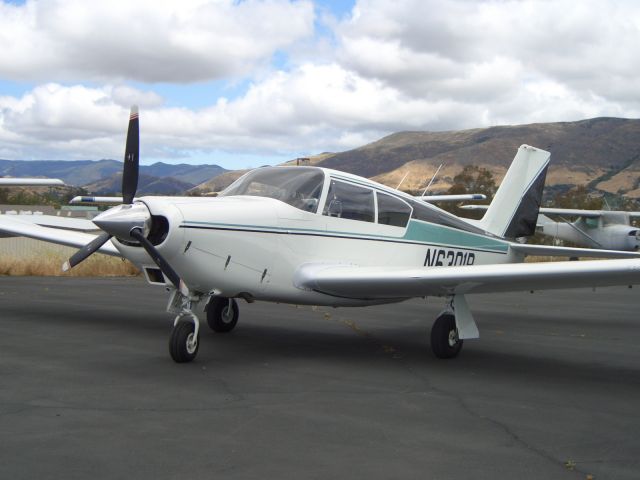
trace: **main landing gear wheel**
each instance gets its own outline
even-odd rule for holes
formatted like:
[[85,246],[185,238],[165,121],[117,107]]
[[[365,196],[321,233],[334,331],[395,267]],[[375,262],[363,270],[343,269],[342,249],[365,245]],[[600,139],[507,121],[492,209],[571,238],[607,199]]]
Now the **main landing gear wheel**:
[[219,297],[212,297],[207,306],[207,323],[212,330],[218,333],[227,333],[234,329],[237,323],[239,315],[239,308],[236,301],[237,300]]
[[195,333],[195,326],[193,322],[184,320],[179,322],[174,326],[169,343],[169,348],[170,354],[173,360],[178,363],[184,363],[192,361],[196,357],[199,345],[199,335]]
[[443,359],[453,358],[458,355],[463,345],[463,340],[459,339],[454,315],[445,313],[439,316],[436,320],[431,330],[431,348],[436,357]]

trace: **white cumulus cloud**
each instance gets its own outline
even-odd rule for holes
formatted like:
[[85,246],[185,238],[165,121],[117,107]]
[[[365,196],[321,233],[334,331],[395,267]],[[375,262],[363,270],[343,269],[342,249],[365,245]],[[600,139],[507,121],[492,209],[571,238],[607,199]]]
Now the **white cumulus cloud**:
[[[0,3],[0,79],[28,79],[38,85],[19,95],[0,95],[0,156],[7,158],[121,158],[129,104],[141,105],[142,158],[183,159],[191,155],[217,162],[221,151],[226,158],[263,155],[284,160],[297,155],[349,149],[400,130],[447,130],[495,125],[576,120],[599,116],[640,117],[640,57],[635,53],[640,41],[640,4],[631,1],[505,0],[357,0],[351,14],[336,19],[312,1],[256,0],[185,0],[179,4],[170,0],[98,3],[75,0],[39,0],[16,6]],[[239,82],[226,97],[218,82],[198,105],[165,99],[158,82],[188,91],[190,82],[210,80]],[[207,83],[197,89],[206,93]]]
[[101,81],[132,80],[147,82],[192,82],[245,74],[258,64],[267,61],[275,52],[313,34],[314,10],[310,1],[260,0],[247,0],[240,2],[229,0],[115,0],[107,2],[97,2],[82,0],[29,0],[23,5],[0,3],[0,76],[6,79],[75,81],[88,79]]

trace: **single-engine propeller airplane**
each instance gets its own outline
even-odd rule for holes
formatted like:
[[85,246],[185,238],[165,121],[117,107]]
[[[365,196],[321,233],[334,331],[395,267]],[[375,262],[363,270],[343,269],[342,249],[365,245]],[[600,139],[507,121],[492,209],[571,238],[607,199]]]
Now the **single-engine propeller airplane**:
[[[582,247],[601,249],[629,251],[638,251],[640,247],[640,228],[633,226],[630,221],[634,218],[640,218],[640,212],[554,208],[546,208],[542,207],[537,222],[537,231],[552,238],[571,242]],[[485,205],[465,205],[460,208],[471,210],[487,210]],[[556,221],[548,216],[558,216],[562,221]],[[579,217],[574,221],[569,221],[565,217]]]
[[197,356],[200,324],[194,306],[206,299],[207,324],[216,332],[229,332],[237,325],[239,310],[237,299],[342,307],[353,307],[398,302],[414,297],[446,296],[446,308],[431,328],[431,348],[439,359],[458,356],[464,340],[480,336],[465,297],[473,293],[640,284],[640,261],[630,252],[601,251],[597,254],[624,259],[581,262],[521,263],[526,255],[593,256],[594,250],[526,245],[508,240],[534,233],[550,153],[528,146],[521,146],[484,218],[474,222],[459,218],[417,198],[358,176],[318,167],[264,167],[250,171],[216,197],[136,197],[139,155],[138,112],[135,106],[131,112],[126,144],[123,177],[123,204],[109,209],[92,220],[104,232],[98,236],[0,219],[0,231],[82,248],[65,263],[64,269],[72,268],[96,251],[125,257],[140,267],[149,283],[165,286],[171,291],[168,310],[177,314],[169,344],[170,356],[177,362],[189,362]]

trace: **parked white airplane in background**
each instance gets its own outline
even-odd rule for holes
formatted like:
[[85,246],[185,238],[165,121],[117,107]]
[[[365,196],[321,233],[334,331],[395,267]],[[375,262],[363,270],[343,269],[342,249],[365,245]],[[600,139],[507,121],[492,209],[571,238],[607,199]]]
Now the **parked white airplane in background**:
[[[83,231],[87,232],[98,230],[94,223],[88,220],[76,218],[67,218],[50,215],[36,214],[16,214],[11,215],[11,222],[19,222],[27,224],[58,228],[66,230]],[[61,179],[41,178],[9,177],[0,177],[0,187],[31,186],[65,186],[65,184]],[[19,236],[8,232],[2,233],[0,229],[0,237],[4,237]]]
[[[640,217],[640,212],[633,212],[598,210],[567,209],[559,208],[540,208],[540,214],[537,221],[537,231],[553,238],[571,242],[577,245],[590,248],[629,251],[638,251],[640,247],[640,228],[631,225],[631,219]],[[460,208],[471,210],[486,210],[487,206],[479,205],[467,205]],[[558,222],[553,220],[546,215],[558,216],[564,221]],[[579,217],[573,222],[568,221],[563,217]]]
[[142,197],[134,201],[138,174],[138,110],[133,107],[128,132],[123,175],[123,205],[112,208],[92,220],[104,232],[98,236],[12,222],[10,217],[0,218],[0,230],[62,244],[83,246],[64,266],[71,268],[96,251],[126,257],[142,269],[148,282],[170,288],[169,310],[176,313],[169,351],[176,363],[194,360],[199,346],[199,321],[193,310],[197,304],[205,299],[208,325],[216,332],[231,332],[239,318],[236,299],[330,306],[362,306],[398,302],[414,297],[446,296],[448,305],[431,329],[431,346],[436,356],[447,359],[458,355],[464,340],[480,336],[466,301],[466,294],[640,283],[640,260],[628,252],[597,252],[603,255],[627,259],[584,262],[521,263],[527,254],[591,256],[594,250],[524,245],[507,239],[533,234],[550,153],[523,144],[483,219],[474,223],[457,217],[414,197],[361,177],[318,167],[268,167],[251,170],[216,197]]
[[0,177],[0,187],[21,186],[63,186],[65,185],[63,181],[59,179],[39,178]]
[[[97,230],[96,226],[92,222],[83,219],[63,218],[57,216],[37,214],[23,215],[17,213],[11,216],[12,221],[64,229],[82,231],[93,231]],[[65,184],[61,179],[39,178],[11,177],[0,177],[0,187],[31,186],[65,186]],[[0,237],[17,236],[8,232],[2,233],[0,230]]]

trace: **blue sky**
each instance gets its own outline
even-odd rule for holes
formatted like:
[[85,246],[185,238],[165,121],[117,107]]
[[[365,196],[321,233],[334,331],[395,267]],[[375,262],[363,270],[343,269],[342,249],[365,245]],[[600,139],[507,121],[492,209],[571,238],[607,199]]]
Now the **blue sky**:
[[283,162],[295,157],[351,149],[401,130],[450,130],[505,124],[576,120],[601,116],[638,117],[640,60],[635,52],[640,40],[640,3],[629,1],[572,1],[363,0],[343,1],[283,0],[186,0],[175,2],[113,0],[107,3],[72,0],[4,1],[0,3],[0,159],[93,159],[122,157],[129,105],[140,104],[142,162],[215,163],[231,169]]

